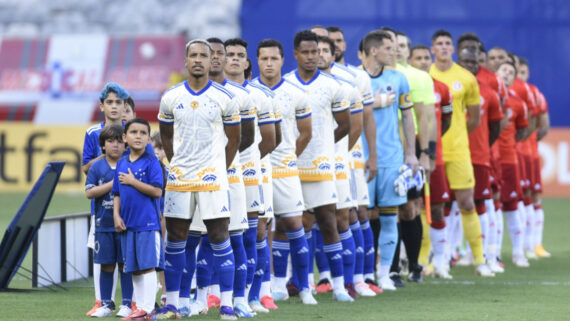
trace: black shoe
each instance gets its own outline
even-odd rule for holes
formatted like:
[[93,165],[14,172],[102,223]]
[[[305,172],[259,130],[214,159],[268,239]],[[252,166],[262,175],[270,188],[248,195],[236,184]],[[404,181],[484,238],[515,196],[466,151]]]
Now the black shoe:
[[113,300],[111,300],[110,309],[112,312],[115,312],[115,308],[116,308],[115,304]]
[[420,266],[418,266],[418,267],[411,271],[410,272],[408,276],[408,282],[421,283],[423,283],[423,277],[422,272],[423,268]]
[[399,273],[395,272],[391,272],[390,274],[390,278],[393,282],[395,287],[399,287],[404,288],[406,287],[406,285],[403,281]]
[[292,283],[294,282],[289,281],[286,285],[286,287],[288,291],[289,296],[291,297],[299,295],[299,290],[296,284]]

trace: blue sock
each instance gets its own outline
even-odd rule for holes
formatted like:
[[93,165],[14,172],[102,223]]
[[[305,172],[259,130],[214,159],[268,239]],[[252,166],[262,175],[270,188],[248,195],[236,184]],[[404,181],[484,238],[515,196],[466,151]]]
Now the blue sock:
[[329,267],[327,255],[324,253],[323,248],[323,240],[322,235],[319,228],[318,227],[312,229],[314,240],[315,238],[315,258],[317,267],[320,273],[327,271],[330,271],[330,267]]
[[106,271],[101,270],[100,275],[100,288],[101,304],[110,307],[111,301],[112,290],[114,279],[114,273],[104,272]]
[[266,256],[267,242],[266,238],[262,240],[257,242],[256,241],[257,257],[257,263],[254,276],[253,282],[250,289],[248,301],[259,300],[261,285],[263,281],[264,277],[266,261]]
[[235,297],[244,297],[245,293],[246,282],[247,272],[247,261],[246,252],[244,247],[243,232],[237,232],[239,233],[231,232],[230,233],[231,246],[234,254],[235,262],[235,270],[233,288]]
[[273,240],[272,248],[272,252],[274,273],[275,277],[285,278],[287,273],[287,269],[288,259],[290,251],[290,246],[288,241]]
[[121,291],[122,293],[122,305],[124,305],[128,307],[131,307],[133,292],[133,288],[132,277],[131,273],[120,272]]
[[265,260],[264,271],[263,282],[270,281],[271,279],[271,255],[270,248],[266,240],[266,245],[264,251],[264,256]]
[[196,267],[196,248],[200,242],[201,236],[201,232],[190,231],[187,239],[185,251],[186,260],[186,264],[182,274],[179,297],[190,298],[191,284],[192,280]]
[[167,239],[165,249],[165,269],[164,271],[166,292],[178,292],[180,289],[181,280],[184,267],[186,263],[185,251],[186,245],[186,240],[178,242],[173,242]]
[[323,249],[328,259],[328,261],[330,268],[332,278],[339,277],[343,277],[343,265],[342,250],[342,246],[341,242],[336,242],[338,243],[326,244],[323,245]]
[[355,243],[350,229],[343,232],[339,232],[340,237],[343,250],[342,254],[343,258],[343,266],[344,278],[345,284],[354,284],[354,279],[355,257]]
[[359,221],[357,221],[350,225],[350,230],[351,229],[355,244],[355,263],[354,274],[363,274],[364,266],[364,244],[363,233]]
[[203,235],[201,239],[201,244],[198,253],[196,267],[196,277],[197,287],[204,288],[209,286],[212,278],[212,273],[215,262],[213,255],[213,251],[210,244],[209,239],[207,235]]
[[373,274],[374,272],[375,257],[374,256],[374,242],[373,233],[369,220],[364,221],[366,222],[361,223],[361,228],[363,233],[364,243],[364,274]]
[[396,248],[398,240],[397,215],[380,215],[380,221],[381,227],[379,239],[380,261],[380,265],[386,265],[390,266],[392,262]]
[[224,241],[219,243],[210,243],[213,251],[214,265],[218,271],[220,287],[220,292],[229,292],[233,291],[235,263],[234,255],[229,238]]
[[244,240],[245,251],[247,256],[247,275],[246,284],[251,285],[253,281],[254,275],[256,269],[257,259],[257,251],[256,246],[257,238],[257,234],[258,218],[248,218],[249,228],[245,231],[243,236]]
[[314,273],[315,250],[315,237],[313,237],[313,230],[309,230],[311,231],[305,232],[305,237],[309,246],[309,254],[308,269],[308,273],[310,274]]
[[300,291],[309,287],[308,282],[309,246],[305,237],[305,233],[303,227],[302,227],[295,231],[286,232],[289,241],[291,254],[292,266],[297,278],[297,284]]

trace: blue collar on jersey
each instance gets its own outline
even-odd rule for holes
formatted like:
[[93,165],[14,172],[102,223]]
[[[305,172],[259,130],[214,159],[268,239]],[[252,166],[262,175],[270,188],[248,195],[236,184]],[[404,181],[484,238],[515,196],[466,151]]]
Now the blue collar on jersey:
[[383,73],[385,70],[385,66],[382,66],[382,67],[379,74],[375,76],[371,75],[366,69],[364,65],[362,66],[364,71],[365,70],[369,76],[369,77],[374,79],[380,77]]
[[312,78],[307,82],[303,81],[299,75],[298,73],[298,69],[295,70],[295,75],[301,84],[306,85],[308,85],[314,81],[320,74],[320,70],[318,68],[315,75],[313,78]]
[[281,79],[274,87],[270,87],[262,81],[260,77],[258,77],[257,80],[263,85],[264,85],[269,88],[273,91],[280,87],[283,83],[285,80],[286,79],[282,78]]
[[248,83],[248,79],[247,81],[246,79],[242,85],[244,87],[246,87]]
[[192,95],[197,96],[202,94],[203,93],[211,86],[212,82],[211,80],[208,80],[208,82],[206,86],[198,92],[194,92],[190,87],[188,84],[188,81],[185,81],[184,84],[188,92]]

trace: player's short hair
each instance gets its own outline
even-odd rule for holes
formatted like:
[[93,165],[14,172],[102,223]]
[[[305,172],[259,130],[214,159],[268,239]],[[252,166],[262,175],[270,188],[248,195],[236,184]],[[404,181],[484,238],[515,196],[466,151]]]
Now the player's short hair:
[[343,36],[344,38],[344,33],[341,28],[340,28],[336,26],[330,26],[325,29],[330,33],[333,32],[340,32]]
[[481,42],[479,42],[479,51],[486,54],[487,52],[487,51],[483,43]]
[[151,140],[151,142],[155,147],[156,148],[163,148],[160,132],[161,131],[152,131],[150,136]]
[[280,55],[283,59],[284,55],[284,52],[282,44],[278,40],[274,39],[262,39],[264,40],[260,41],[257,47],[257,56],[259,56],[260,50],[262,48],[278,47]]
[[323,42],[328,44],[330,48],[332,54],[334,55],[335,49],[335,45],[333,40],[328,37],[322,36],[318,36],[318,42]]
[[216,43],[224,45],[224,43],[220,38],[214,37],[209,37],[211,38],[207,38],[207,41],[211,44]]
[[99,138],[99,145],[102,149],[103,153],[105,153],[104,149],[105,143],[108,139],[117,140],[121,143],[123,141],[122,136],[124,131],[122,125],[115,124],[113,125],[106,126],[101,130]]
[[251,58],[247,58],[248,66],[245,70],[244,68],[244,75],[245,79],[247,79],[251,76],[252,70],[252,63],[250,59]]
[[498,46],[496,46],[492,47],[489,51],[495,50],[499,50],[503,51],[507,53],[507,50],[502,47]]
[[505,64],[509,65],[513,67],[515,71],[515,75],[516,75],[518,71],[514,63],[509,61],[505,61],[503,62],[498,66],[499,68],[503,65]]
[[451,39],[449,40],[453,40],[451,33],[446,30],[442,29],[438,30],[433,34],[431,39],[433,43],[438,37],[447,37]]
[[318,42],[318,40],[317,35],[313,32],[309,30],[303,30],[296,33],[294,39],[294,49],[298,49],[299,46],[302,41],[311,41]]
[[517,61],[516,56],[515,54],[511,52],[507,52],[507,57],[511,60],[514,65],[516,61]]
[[99,97],[101,104],[106,99],[111,92],[116,94],[120,99],[125,100],[129,97],[129,93],[121,86],[118,84],[114,82],[108,82],[103,88],[100,93]]
[[247,49],[248,43],[244,40],[241,38],[230,38],[224,42],[224,47],[226,48],[229,46],[241,46]]
[[309,29],[311,30],[316,28],[323,29],[327,30],[327,28],[322,25],[314,25]]
[[124,131],[126,134],[128,130],[131,125],[136,123],[137,124],[141,124],[147,126],[149,136],[151,131],[150,124],[145,119],[139,118],[134,118],[126,122],[124,129]]
[[413,56],[414,51],[417,50],[428,50],[429,52],[429,48],[427,46],[420,44],[418,45],[413,46],[410,50],[410,57]]
[[524,65],[528,66],[528,62],[527,58],[520,56],[518,56],[519,61],[519,65]]
[[396,30],[392,28],[387,26],[382,26],[384,27],[379,28],[380,31],[389,32],[396,34],[397,34],[397,31]]
[[189,47],[194,44],[201,44],[206,45],[209,49],[211,54],[212,52],[212,48],[210,44],[207,40],[203,39],[195,39],[188,41],[185,46],[186,54],[187,55],[188,55]]
[[411,41],[409,37],[403,32],[398,30],[398,31],[395,32],[396,36],[402,36],[406,38],[406,41],[408,49],[412,48],[411,47]]
[[363,41],[363,46],[364,52],[367,56],[370,52],[371,47],[377,47],[382,45],[384,40],[385,39],[392,40],[391,36],[387,33],[383,31],[376,30],[376,31],[369,32],[365,37]]
[[481,43],[480,39],[478,37],[475,33],[465,33],[461,35],[460,35],[457,40],[457,47],[459,47],[462,42],[467,41],[476,41],[477,43]]
[[134,114],[135,110],[135,103],[132,97],[130,95],[125,101],[125,103],[129,105],[131,108]]
[[359,52],[363,52],[364,48],[363,42],[364,44],[364,38],[362,38],[359,43],[359,47],[358,48]]

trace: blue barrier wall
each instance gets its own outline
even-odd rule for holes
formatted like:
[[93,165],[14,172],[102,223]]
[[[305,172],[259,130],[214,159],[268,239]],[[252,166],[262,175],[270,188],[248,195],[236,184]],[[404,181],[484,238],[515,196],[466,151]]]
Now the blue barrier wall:
[[[295,32],[318,24],[326,26],[335,25],[344,29],[347,46],[346,60],[354,65],[358,63],[356,52],[359,41],[368,31],[383,26],[387,26],[404,31],[411,39],[413,44],[424,44],[429,46],[431,37],[434,31],[443,28],[449,31],[456,37],[465,32],[476,32],[489,50],[492,46],[501,46],[528,59],[531,71],[530,82],[536,84],[544,93],[549,103],[552,126],[570,126],[570,115],[565,111],[566,101],[565,93],[570,87],[570,61],[565,55],[570,52],[570,0],[488,0],[470,1],[448,0],[396,0],[389,1],[367,0],[287,0],[280,1],[260,0],[243,0],[242,13],[242,36],[250,43],[249,56],[255,59],[256,55],[255,49],[258,42],[265,38],[276,38],[283,43],[285,50],[285,72],[297,67],[293,55],[293,39]],[[254,75],[257,75],[256,63],[254,63]]]

